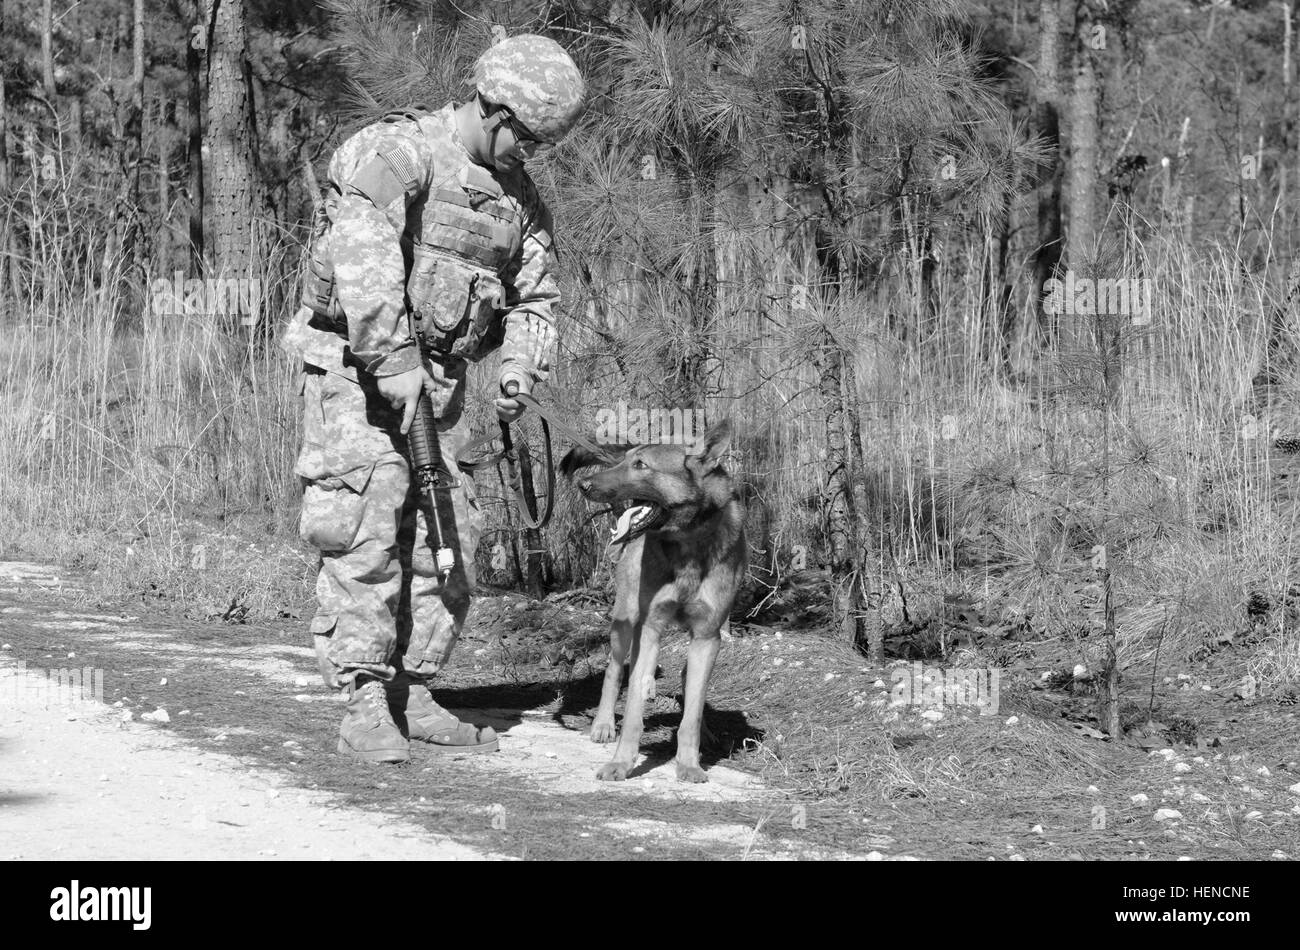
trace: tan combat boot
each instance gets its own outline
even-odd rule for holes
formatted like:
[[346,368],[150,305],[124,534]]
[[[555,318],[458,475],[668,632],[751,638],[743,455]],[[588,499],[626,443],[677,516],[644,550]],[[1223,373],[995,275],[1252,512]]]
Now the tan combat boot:
[[454,752],[493,752],[498,750],[499,744],[495,731],[490,727],[478,727],[461,721],[434,701],[428,687],[422,683],[395,682],[388,685],[388,697],[393,716],[409,738],[427,743],[435,750]]
[[351,688],[346,713],[341,725],[337,751],[366,762],[400,763],[410,760],[409,745],[394,721],[389,709],[383,683],[372,677],[361,676]]

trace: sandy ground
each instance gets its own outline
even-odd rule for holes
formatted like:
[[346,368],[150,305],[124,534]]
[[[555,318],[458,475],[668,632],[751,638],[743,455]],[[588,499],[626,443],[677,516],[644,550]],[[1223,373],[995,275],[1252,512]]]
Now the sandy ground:
[[[103,703],[50,695],[11,647],[0,652],[0,858],[23,859],[479,859],[495,857],[379,812],[346,806],[330,795],[293,786],[291,774],[254,770],[234,757],[190,746],[159,727]],[[760,798],[766,794],[750,775],[718,765],[710,769],[710,783],[698,785],[677,782],[671,760],[641,771],[625,783],[598,783],[594,773],[612,747],[596,747],[584,733],[566,729],[545,716],[480,710],[477,718],[497,726],[503,740],[498,755],[472,757],[474,765],[502,781],[523,783],[551,795],[590,791],[725,803]],[[195,645],[138,626],[130,616],[42,607],[28,601],[0,605],[0,647],[7,629],[77,630],[83,635],[113,643],[113,649],[146,651],[155,658],[200,651],[215,660],[302,690],[301,702],[337,702],[337,698],[305,673],[315,666],[308,649],[280,644],[232,650],[210,642]],[[792,856],[764,846],[764,835],[740,825],[621,827],[615,822],[608,827],[631,838],[686,835],[692,840],[717,840],[723,851],[775,858]],[[71,583],[46,565],[0,562],[0,593],[46,591],[55,599]],[[74,667],[75,659],[39,660]]]
[[0,731],[0,859],[242,859],[480,859],[487,855],[380,814],[335,805],[330,796],[291,787],[279,775],[255,773],[230,756],[191,749],[150,725],[122,722],[118,711],[97,703],[45,704],[36,677],[8,665],[0,667],[7,701]]

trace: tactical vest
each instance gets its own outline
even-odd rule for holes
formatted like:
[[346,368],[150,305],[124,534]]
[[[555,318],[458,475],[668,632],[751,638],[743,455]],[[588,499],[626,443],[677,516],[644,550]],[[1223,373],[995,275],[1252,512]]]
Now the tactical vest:
[[[434,151],[434,183],[408,207],[401,245],[406,271],[406,304],[414,332],[434,359],[476,359],[499,343],[506,291],[501,277],[523,244],[524,230],[518,195],[513,201],[490,171],[470,161],[444,122],[444,114],[410,110],[388,114],[383,122],[415,121]],[[317,223],[322,232],[315,240],[302,302],[323,322],[346,335],[346,324],[338,306],[328,248],[331,242],[347,237]],[[325,202],[324,214],[331,221],[336,194]]]

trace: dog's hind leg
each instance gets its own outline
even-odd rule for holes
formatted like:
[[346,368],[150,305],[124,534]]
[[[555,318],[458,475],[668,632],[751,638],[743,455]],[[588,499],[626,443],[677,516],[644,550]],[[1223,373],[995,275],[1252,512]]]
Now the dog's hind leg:
[[640,630],[638,655],[629,680],[623,725],[612,760],[597,772],[597,779],[619,781],[625,779],[636,758],[643,729],[643,715],[648,688],[653,685],[659,646],[659,631],[648,621]]
[[721,643],[718,634],[716,630],[702,636],[693,631],[688,653],[685,674],[683,715],[677,737],[676,772],[678,780],[694,783],[707,782],[707,775],[699,764],[699,747],[706,690]]
[[613,741],[616,735],[615,722],[615,707],[620,689],[623,666],[634,640],[638,638],[634,621],[614,619],[611,629],[610,653],[605,673],[599,707],[591,728],[590,738],[597,743],[607,743]]

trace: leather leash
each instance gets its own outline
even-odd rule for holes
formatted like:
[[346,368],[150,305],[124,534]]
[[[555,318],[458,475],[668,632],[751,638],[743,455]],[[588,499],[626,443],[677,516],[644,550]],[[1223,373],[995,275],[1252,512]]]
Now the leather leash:
[[[605,459],[610,458],[604,449],[566,424],[529,394],[515,391],[506,394],[537,413],[541,423],[545,468],[546,495],[544,508],[540,512],[535,490],[533,458],[527,443],[515,446],[508,423],[499,421],[500,432],[470,441],[457,452],[455,459],[460,468],[470,470],[488,463],[498,464],[502,461],[506,462],[507,482],[516,496],[516,505],[525,528],[534,529],[545,527],[553,513],[556,478],[551,436],[551,426],[578,444]],[[474,457],[470,455],[499,438],[503,449]]]

